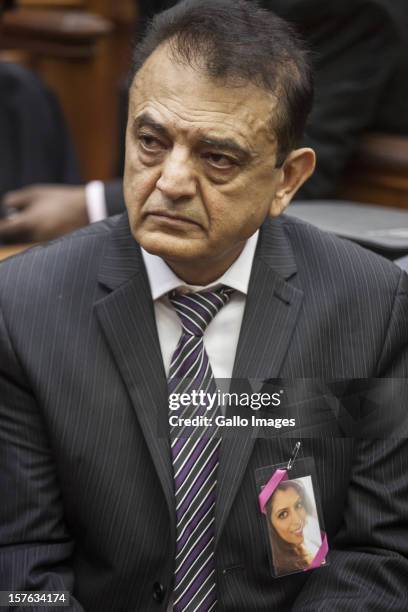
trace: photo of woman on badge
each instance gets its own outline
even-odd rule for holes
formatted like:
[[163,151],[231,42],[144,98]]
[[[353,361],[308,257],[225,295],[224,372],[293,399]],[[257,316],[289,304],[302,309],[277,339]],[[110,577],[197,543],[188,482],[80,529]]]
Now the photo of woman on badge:
[[[266,514],[272,551],[273,563],[276,575],[278,576],[308,569],[311,565],[322,544],[322,540],[316,509],[310,476],[293,480],[286,480],[279,483],[266,505]],[[306,488],[311,491],[312,495],[306,494]],[[307,479],[311,482],[301,483]]]

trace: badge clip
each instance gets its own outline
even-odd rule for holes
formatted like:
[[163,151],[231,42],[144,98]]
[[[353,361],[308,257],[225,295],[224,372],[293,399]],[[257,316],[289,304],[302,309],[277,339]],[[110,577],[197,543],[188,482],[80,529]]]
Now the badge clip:
[[295,446],[291,457],[288,462],[286,469],[289,471],[291,470],[295,462],[301,446],[301,442],[299,441],[298,441]]

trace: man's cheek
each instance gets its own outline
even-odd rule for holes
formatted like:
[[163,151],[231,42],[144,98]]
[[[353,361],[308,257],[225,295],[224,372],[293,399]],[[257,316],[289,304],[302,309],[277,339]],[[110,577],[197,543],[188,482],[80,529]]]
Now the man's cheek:
[[150,169],[141,168],[139,169],[129,169],[125,175],[124,186],[125,199],[129,205],[139,207],[137,208],[142,208],[146,203],[155,189],[158,178]]

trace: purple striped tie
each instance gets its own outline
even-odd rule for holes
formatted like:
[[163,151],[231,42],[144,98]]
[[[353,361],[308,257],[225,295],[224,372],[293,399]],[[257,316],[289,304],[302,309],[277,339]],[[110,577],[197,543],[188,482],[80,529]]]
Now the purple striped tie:
[[[214,429],[208,436],[193,436],[189,429],[189,437],[182,437],[183,431],[178,428],[172,428],[170,433],[175,485],[176,511],[176,552],[173,612],[207,612],[216,608],[214,541],[215,532],[214,523],[215,494],[220,440]],[[216,393],[216,385],[203,341],[203,334],[208,325],[221,308],[229,301],[232,289],[222,287],[216,291],[182,294],[171,294],[170,299],[180,319],[183,331],[171,361],[168,384],[170,393],[188,393],[203,390],[207,393]],[[181,415],[200,415],[206,413],[206,405],[188,406]]]

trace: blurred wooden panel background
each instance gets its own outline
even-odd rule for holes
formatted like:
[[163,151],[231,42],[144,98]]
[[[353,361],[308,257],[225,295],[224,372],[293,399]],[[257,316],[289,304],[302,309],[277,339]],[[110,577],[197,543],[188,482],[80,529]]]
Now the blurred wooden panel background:
[[120,87],[128,72],[136,15],[135,2],[131,0],[55,0],[18,0],[16,10],[6,14],[1,30],[1,46],[4,58],[17,60],[36,71],[58,96],[74,141],[81,167],[82,175],[85,181],[96,178],[107,179],[114,176],[118,152],[119,94]]
[[58,7],[69,7],[84,6],[84,0],[20,0],[17,4],[21,7],[49,7],[53,8]]

